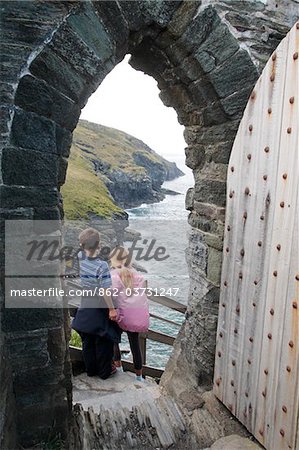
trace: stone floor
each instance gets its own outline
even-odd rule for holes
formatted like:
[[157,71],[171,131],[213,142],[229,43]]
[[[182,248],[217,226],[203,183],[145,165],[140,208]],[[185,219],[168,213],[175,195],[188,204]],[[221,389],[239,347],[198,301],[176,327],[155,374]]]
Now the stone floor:
[[262,449],[262,447],[261,447],[249,439],[236,435],[231,435],[219,439],[211,446],[210,450],[255,450]]
[[125,405],[127,409],[131,409],[135,406],[139,405],[146,400],[159,398],[159,388],[155,381],[148,377],[144,382],[136,381],[134,373],[126,372],[118,372],[106,380],[102,380],[96,377],[88,377],[85,372],[73,378],[73,402],[81,404],[85,410],[91,406],[95,413],[99,413],[102,408],[113,410],[119,410],[120,407]]
[[[143,450],[176,448],[174,449],[186,449],[186,442],[193,438],[186,435],[186,430],[184,418],[178,407],[172,399],[161,394],[159,387],[154,381],[148,379],[144,382],[137,382],[134,375],[128,372],[121,373],[119,372],[107,380],[87,377],[86,374],[81,374],[73,378],[73,391],[74,413],[75,422],[71,439],[71,450],[121,450],[134,449]],[[195,448],[195,443],[193,439],[191,448]]]
[[[89,377],[84,373],[73,377],[73,397],[75,422],[71,439],[71,450],[127,450],[131,449],[146,450],[174,449],[205,450],[257,450],[261,448],[242,432],[238,435],[240,424],[234,426],[232,417],[225,417],[219,408],[224,408],[211,393],[206,393],[199,403],[194,395],[195,400],[190,407],[190,398],[187,404],[190,411],[181,409],[169,395],[165,394],[153,380],[148,378],[143,382],[135,381],[135,375],[129,372],[118,372],[107,380],[102,380],[96,377]],[[229,428],[225,425],[225,421],[229,422]]]

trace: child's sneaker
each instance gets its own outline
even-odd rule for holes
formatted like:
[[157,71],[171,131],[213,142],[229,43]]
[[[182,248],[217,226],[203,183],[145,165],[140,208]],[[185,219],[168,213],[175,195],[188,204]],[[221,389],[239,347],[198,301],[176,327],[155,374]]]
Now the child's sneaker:
[[112,363],[112,367],[110,375],[112,375],[116,374],[117,370],[116,366],[113,364]]
[[136,375],[136,381],[143,382],[146,380],[140,375]]
[[118,372],[124,372],[123,367],[121,366],[116,366],[117,373]]

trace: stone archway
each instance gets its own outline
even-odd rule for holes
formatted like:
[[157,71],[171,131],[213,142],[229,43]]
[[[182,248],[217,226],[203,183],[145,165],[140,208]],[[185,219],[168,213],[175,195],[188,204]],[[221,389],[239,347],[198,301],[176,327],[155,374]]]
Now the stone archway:
[[[3,104],[1,108],[2,178],[2,216],[4,220],[17,218],[56,219],[61,217],[61,203],[59,188],[64,182],[73,129],[88,98],[114,66],[129,52],[132,66],[152,76],[157,80],[163,102],[175,108],[180,122],[185,126],[186,164],[194,170],[195,186],[188,193],[186,201],[191,226],[188,257],[191,283],[187,321],[181,332],[163,381],[169,391],[179,396],[185,385],[195,386],[212,381],[219,292],[225,200],[226,169],[233,140],[249,94],[268,56],[295,21],[295,0],[292,0],[286,13],[282,3],[243,2],[241,6],[225,1],[192,1],[118,2],[114,1],[58,2],[6,2],[3,6],[4,29],[2,47],[4,66],[1,88]],[[1,379],[9,380],[9,369],[13,372],[13,386],[2,387],[8,405],[17,404],[19,440],[25,445],[33,444],[55,423],[54,429],[66,437],[71,406],[71,381],[65,334],[65,318],[62,311],[3,311],[0,349],[7,362],[1,370]],[[47,352],[48,364],[41,363],[40,352]],[[6,424],[14,425],[11,413],[6,416]],[[28,342],[25,352],[19,342]],[[22,352],[22,365],[18,360]]]

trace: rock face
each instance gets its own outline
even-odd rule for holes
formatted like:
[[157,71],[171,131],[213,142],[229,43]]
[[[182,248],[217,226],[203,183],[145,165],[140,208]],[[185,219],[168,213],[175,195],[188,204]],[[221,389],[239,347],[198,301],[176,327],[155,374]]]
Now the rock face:
[[211,450],[257,450],[262,449],[262,447],[255,443],[251,441],[247,438],[241,437],[237,435],[231,435],[226,437],[222,438],[217,441],[211,446]]
[[[164,197],[164,196],[160,189],[161,185],[158,184],[157,179],[153,180],[148,174],[134,174],[122,172],[123,171],[114,170],[109,173],[109,181],[107,186],[116,203],[124,208],[136,207],[144,203],[160,202]],[[154,184],[156,184],[156,189],[154,188]]]
[[0,381],[1,379],[0,388],[1,407],[0,414],[0,448],[5,449],[12,449],[17,447],[17,435],[16,424],[14,419],[16,412],[15,396],[13,392],[11,366],[7,356],[7,349],[4,348],[3,341],[3,333],[0,339],[1,362],[0,371]]
[[180,176],[183,176],[184,174],[176,165],[176,163],[166,161],[165,165],[164,166],[166,170],[166,181],[169,181],[174,179]]
[[[74,137],[71,152],[78,154],[76,159],[71,157],[69,169],[78,171],[78,164],[82,165],[82,160],[89,164],[89,170],[94,172],[107,187],[116,205],[122,208],[139,206],[143,203],[157,202],[165,198],[161,187],[164,181],[173,179],[183,175],[182,171],[177,168],[176,164],[166,160],[140,140],[128,134],[115,129],[81,120],[74,132]],[[65,202],[69,202],[69,197],[73,195],[77,179],[68,180],[63,190],[70,189]],[[104,203],[104,198],[98,203]]]
[[[187,316],[162,383],[175,396],[184,390],[186,382],[195,387],[211,384],[216,329],[226,184],[226,171],[233,140],[248,97],[268,57],[298,18],[298,4],[296,0],[269,1],[265,2],[217,0],[189,1],[163,1],[108,2],[3,2],[1,9],[2,26],[1,41],[2,72],[1,87],[1,219],[39,219],[60,218],[62,205],[59,190],[64,183],[72,137],[81,109],[105,77],[126,53],[131,53],[131,66],[154,77],[157,81],[164,104],[175,108],[180,122],[185,128],[187,162],[194,171],[195,187],[188,195],[187,204],[191,229],[188,256],[191,284]],[[17,409],[16,415],[1,401],[1,417],[6,417],[7,423],[16,422],[19,442],[25,448],[54,433],[67,440],[71,401],[71,377],[67,349],[67,317],[61,311],[51,310],[17,311],[4,309],[4,282],[2,269],[1,288],[1,361],[6,350],[12,371],[12,386],[7,388],[8,398],[15,398]],[[6,373],[1,364],[1,385]]]

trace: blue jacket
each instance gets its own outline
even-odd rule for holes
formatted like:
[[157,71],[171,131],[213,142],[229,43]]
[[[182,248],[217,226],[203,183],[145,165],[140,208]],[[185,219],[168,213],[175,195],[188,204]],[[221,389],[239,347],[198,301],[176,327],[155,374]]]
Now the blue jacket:
[[[81,296],[81,304],[76,313],[71,325],[73,329],[80,333],[84,333],[97,335],[109,338],[114,342],[119,343],[120,341],[121,331],[117,323],[109,319],[109,311],[102,296],[97,293],[94,295]],[[109,267],[107,263],[98,257],[86,257],[85,252],[80,252],[78,256],[80,271],[80,283],[82,289],[96,292],[99,288],[107,288],[111,287],[111,279]]]

